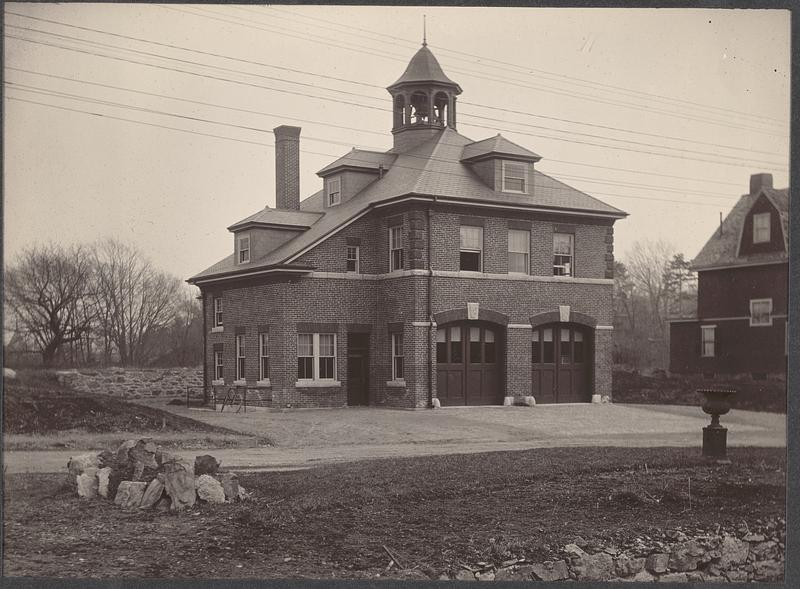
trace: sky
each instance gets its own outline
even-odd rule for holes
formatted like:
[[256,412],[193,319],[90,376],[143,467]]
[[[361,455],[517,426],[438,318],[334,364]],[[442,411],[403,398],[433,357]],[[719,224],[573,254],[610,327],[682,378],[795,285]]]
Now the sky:
[[621,260],[637,240],[664,239],[692,259],[748,186],[751,173],[772,172],[776,187],[788,187],[790,78],[790,12],[775,10],[482,8],[409,7],[235,6],[5,3],[4,202],[5,263],[38,240],[68,244],[115,237],[138,246],[159,267],[186,279],[232,252],[232,236],[225,228],[266,206],[275,206],[273,128],[282,124],[301,126],[301,199],[322,188],[316,172],[353,147],[383,150],[391,148],[391,99],[385,88],[399,77],[422,41],[424,16],[428,45],[449,77],[460,84],[458,132],[477,141],[500,133],[543,157],[537,169],[631,214],[615,226],[615,255]]

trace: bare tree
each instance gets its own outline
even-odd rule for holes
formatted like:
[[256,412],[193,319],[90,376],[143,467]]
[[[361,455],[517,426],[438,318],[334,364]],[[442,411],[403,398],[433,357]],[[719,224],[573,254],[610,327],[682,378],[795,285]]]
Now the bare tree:
[[68,248],[50,244],[34,246],[23,251],[12,266],[5,273],[5,287],[4,296],[7,307],[18,319],[20,327],[35,341],[42,354],[42,361],[45,366],[52,366],[63,346],[79,340],[90,329],[93,319],[93,313],[85,304],[92,287],[93,271],[91,257],[84,246],[75,246]]
[[653,241],[649,240],[635,243],[625,258],[625,262],[630,278],[635,286],[646,299],[654,337],[665,337],[665,324],[667,312],[669,288],[667,281],[670,271],[670,263],[675,254],[675,246],[663,240]]
[[110,345],[116,348],[121,365],[145,364],[155,352],[149,344],[154,336],[169,325],[173,318],[174,305],[182,284],[178,278],[156,270],[146,258],[135,248],[116,240],[105,240],[99,244],[96,251],[97,299],[99,308],[98,323],[103,334],[106,353],[110,354]]

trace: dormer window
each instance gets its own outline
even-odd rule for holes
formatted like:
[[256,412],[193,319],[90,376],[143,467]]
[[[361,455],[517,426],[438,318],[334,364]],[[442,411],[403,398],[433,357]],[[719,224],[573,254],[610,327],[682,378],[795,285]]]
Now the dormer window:
[[341,178],[338,177],[334,178],[330,178],[326,180],[326,184],[327,206],[334,206],[340,204],[341,200]]
[[770,242],[771,236],[770,231],[771,219],[771,215],[768,211],[764,213],[757,213],[753,215],[753,243],[765,243]]
[[527,164],[521,162],[509,161],[502,161],[502,192],[524,193],[528,192],[527,188],[528,182]]
[[238,263],[242,264],[250,262],[250,236],[242,236],[238,238],[238,256],[237,254]]

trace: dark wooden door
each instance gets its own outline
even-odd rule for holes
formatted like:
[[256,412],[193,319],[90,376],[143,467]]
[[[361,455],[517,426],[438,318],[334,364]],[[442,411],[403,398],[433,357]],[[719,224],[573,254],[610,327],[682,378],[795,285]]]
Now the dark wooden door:
[[479,405],[498,404],[501,400],[499,360],[500,339],[497,329],[493,326],[471,322],[440,327],[437,332],[437,395],[442,405]]
[[348,342],[347,371],[348,378],[347,387],[347,400],[348,406],[369,405],[369,334],[361,333],[348,333]]
[[581,326],[572,324],[551,324],[534,329],[532,336],[532,392],[538,403],[588,402],[591,397],[591,360],[589,331]]

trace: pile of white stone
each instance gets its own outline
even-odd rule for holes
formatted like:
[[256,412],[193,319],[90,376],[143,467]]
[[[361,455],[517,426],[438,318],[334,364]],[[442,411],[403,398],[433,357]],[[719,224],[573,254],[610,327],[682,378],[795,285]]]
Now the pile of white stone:
[[249,495],[238,482],[236,474],[219,470],[220,464],[212,455],[197,456],[193,464],[179,456],[166,452],[148,438],[123,442],[115,452],[107,450],[97,453],[84,454],[70,459],[67,466],[69,484],[77,488],[78,495],[86,499],[101,498],[114,499],[114,503],[124,508],[152,509],[178,511],[194,506],[196,502],[221,503],[245,500]]

